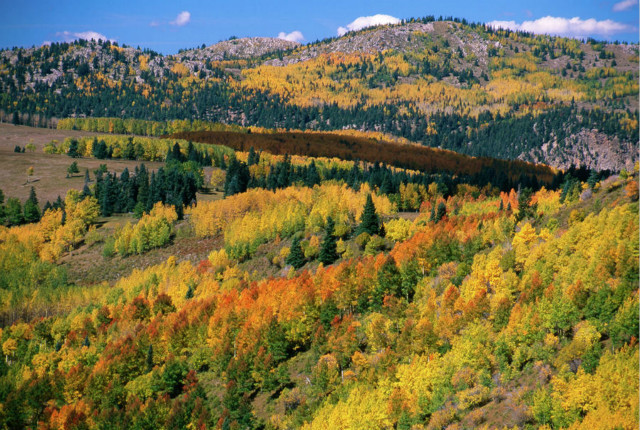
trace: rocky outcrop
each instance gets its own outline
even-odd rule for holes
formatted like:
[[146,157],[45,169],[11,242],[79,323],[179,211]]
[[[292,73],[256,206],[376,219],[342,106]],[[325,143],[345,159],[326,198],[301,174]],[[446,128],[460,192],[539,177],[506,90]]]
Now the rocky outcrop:
[[638,159],[638,143],[622,142],[617,137],[613,137],[596,130],[581,130],[580,132],[568,136],[562,146],[555,142],[548,143],[536,150],[526,154],[522,154],[519,158],[528,161],[547,164],[559,168],[566,169],[573,165],[578,166],[583,165],[591,169],[618,171],[622,169],[631,170]]
[[273,52],[289,50],[301,45],[299,43],[276,38],[257,37],[251,38],[242,38],[223,41],[207,47],[203,48],[185,51],[175,56],[181,60],[220,61],[225,59],[238,58],[245,59],[259,57]]

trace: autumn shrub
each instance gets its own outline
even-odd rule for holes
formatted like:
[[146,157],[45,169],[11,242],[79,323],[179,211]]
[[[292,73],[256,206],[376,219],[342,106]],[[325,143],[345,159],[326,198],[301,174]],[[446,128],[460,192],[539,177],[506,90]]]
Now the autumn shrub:
[[134,253],[141,254],[153,248],[161,247],[169,242],[173,231],[173,225],[178,218],[174,207],[169,205],[167,207],[158,201],[149,214],[144,215],[137,224],[133,225],[129,222],[121,229],[116,232],[114,246],[117,253],[122,256],[126,256]]

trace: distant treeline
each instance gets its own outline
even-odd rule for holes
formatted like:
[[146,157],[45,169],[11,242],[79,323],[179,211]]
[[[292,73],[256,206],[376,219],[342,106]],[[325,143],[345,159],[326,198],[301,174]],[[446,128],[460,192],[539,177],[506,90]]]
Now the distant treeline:
[[139,119],[126,119],[110,117],[98,118],[65,118],[58,121],[57,128],[63,130],[77,130],[119,134],[132,134],[142,136],[160,136],[179,132],[192,131],[223,131],[246,132],[246,128],[235,125],[229,125],[220,123],[198,120],[178,119],[170,121],[151,121]]
[[552,184],[556,172],[553,168],[543,165],[537,165],[517,160],[512,161],[500,160],[482,157],[475,158],[448,151],[414,145],[408,145],[389,142],[381,142],[370,139],[324,133],[306,133],[300,132],[263,134],[259,133],[246,134],[227,132],[202,132],[178,132],[170,137],[227,146],[239,151],[247,151],[252,147],[256,150],[260,150],[279,155],[285,154],[318,157],[335,157],[346,160],[360,160],[374,163],[378,162],[403,168],[421,171],[428,174],[445,172],[454,175],[464,175],[475,179],[476,183],[492,184],[505,189],[523,181],[536,182],[542,184]]

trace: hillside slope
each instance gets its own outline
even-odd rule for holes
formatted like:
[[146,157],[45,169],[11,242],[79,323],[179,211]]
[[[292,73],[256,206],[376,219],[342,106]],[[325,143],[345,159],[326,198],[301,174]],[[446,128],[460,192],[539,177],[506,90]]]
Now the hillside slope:
[[0,116],[6,121],[45,125],[57,118],[80,116],[134,118],[158,120],[195,119],[273,128],[324,130],[350,129],[388,133],[419,143],[472,155],[540,162],[561,168],[582,164],[595,169],[631,169],[637,158],[638,126],[638,46],[578,40],[494,30],[478,24],[455,21],[437,21],[430,17],[393,26],[376,27],[305,45],[268,38],[235,39],[166,56],[148,50],[84,41],[32,48],[0,51]]

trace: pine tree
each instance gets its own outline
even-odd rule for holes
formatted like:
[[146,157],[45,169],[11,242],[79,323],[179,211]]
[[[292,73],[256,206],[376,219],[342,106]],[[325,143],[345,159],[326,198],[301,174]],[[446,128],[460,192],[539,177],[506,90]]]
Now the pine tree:
[[73,158],[77,158],[81,156],[78,152],[78,142],[76,139],[72,139],[70,143],[69,149],[67,153],[67,155]]
[[15,225],[19,225],[23,223],[24,219],[23,215],[22,206],[19,199],[15,198],[9,198],[6,205],[5,210],[5,222],[7,226]]
[[[82,192],[82,196],[83,198],[87,197],[92,196],[92,195],[91,191],[87,182],[85,182],[83,188]],[[44,211],[43,212],[44,214]]]
[[305,185],[309,187],[311,187],[317,184],[320,184],[321,180],[321,179],[314,161],[312,161],[308,168],[306,172],[305,179]]
[[321,247],[319,254],[319,261],[326,265],[331,264],[338,259],[337,250],[337,240],[334,234],[335,223],[331,217],[328,217],[325,229],[325,235]]
[[25,203],[24,208],[24,220],[28,223],[35,222],[39,221],[41,216],[35,191],[34,187],[31,187],[29,197]]
[[531,204],[531,199],[534,191],[530,188],[523,188],[519,194],[518,199],[518,207],[519,211],[516,217],[517,221],[530,217],[535,217],[537,209],[537,204]]
[[93,156],[98,159],[103,159],[107,158],[107,152],[108,154],[107,146],[104,140],[97,141],[97,139],[94,139],[92,151]]
[[4,199],[5,197],[3,192],[0,188],[0,225],[4,223],[5,214]]
[[300,243],[300,239],[297,235],[293,240],[290,250],[290,252],[286,259],[285,263],[292,265],[295,269],[299,269],[301,267],[305,264],[305,258]]
[[153,349],[152,345],[149,345],[149,348],[147,353],[146,362],[147,372],[151,372],[153,369]]
[[72,176],[80,172],[78,166],[77,161],[75,161],[68,167],[67,172],[68,174]]
[[257,156],[253,146],[251,146],[249,150],[247,161],[247,165],[250,166],[258,163],[259,156]]
[[127,159],[131,160],[135,159],[135,152],[133,142],[133,137],[129,137],[127,143],[126,143],[121,156],[123,159]]
[[191,282],[188,287],[188,289],[185,295],[185,299],[188,300],[193,298],[194,296],[193,284],[192,286]]
[[368,194],[366,202],[361,219],[361,223],[357,230],[356,235],[366,232],[370,235],[378,235],[380,232],[380,221],[374,204],[372,198],[371,194]]
[[439,222],[446,214],[446,206],[444,202],[440,202],[437,207],[437,210],[435,216],[435,222]]

